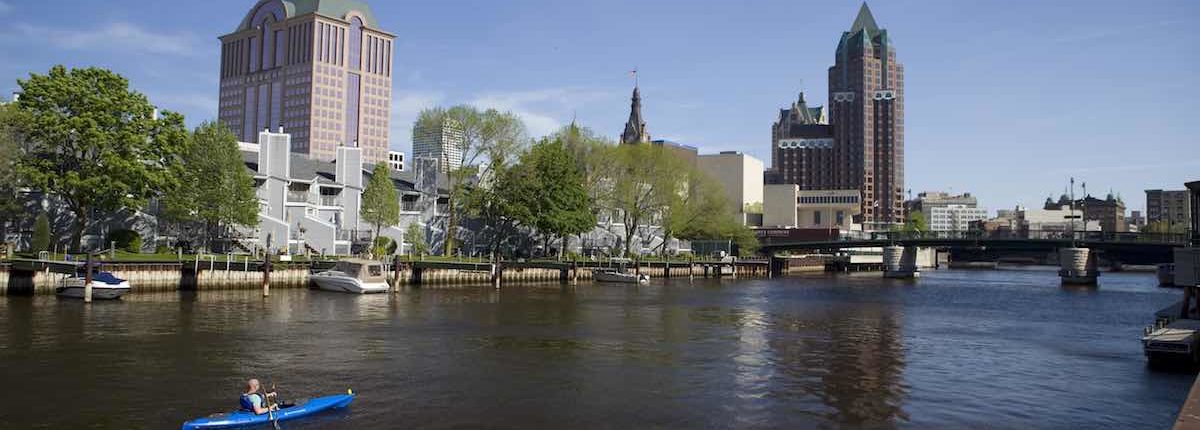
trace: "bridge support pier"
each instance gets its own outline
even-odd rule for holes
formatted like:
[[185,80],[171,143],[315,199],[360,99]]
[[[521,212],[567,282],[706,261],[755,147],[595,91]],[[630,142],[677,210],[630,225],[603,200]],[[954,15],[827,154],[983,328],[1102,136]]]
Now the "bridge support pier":
[[1059,249],[1059,256],[1060,268],[1059,275],[1063,285],[1096,285],[1099,274],[1096,261],[1096,254],[1088,248],[1077,248],[1071,247]]
[[884,278],[890,278],[905,279],[914,278],[919,276],[919,270],[916,263],[917,252],[917,248],[912,246],[906,247],[892,245],[883,248],[883,260]]

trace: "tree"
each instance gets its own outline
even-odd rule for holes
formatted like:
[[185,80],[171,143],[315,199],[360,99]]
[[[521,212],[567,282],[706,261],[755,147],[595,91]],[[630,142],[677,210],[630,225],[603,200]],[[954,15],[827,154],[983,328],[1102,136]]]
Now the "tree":
[[235,137],[227,126],[216,122],[204,122],[192,132],[182,153],[181,162],[171,167],[176,179],[172,188],[167,191],[163,197],[166,217],[178,222],[202,224],[206,244],[211,245],[212,235],[234,225],[249,226],[258,222],[259,202],[254,189],[254,180],[247,171]]
[[520,162],[513,173],[522,176],[517,180],[513,180],[506,186],[527,188],[522,190],[510,190],[518,200],[514,208],[517,212],[517,218],[525,224],[534,227],[545,236],[547,245],[551,237],[556,237],[563,241],[560,252],[565,248],[565,236],[580,234],[589,230],[595,226],[596,216],[578,164],[561,139],[544,138],[519,158]]
[[36,253],[50,250],[51,236],[49,220],[48,216],[43,212],[36,217],[34,229],[31,242],[31,251]]
[[31,185],[61,198],[74,216],[70,247],[78,250],[83,231],[92,224],[94,211],[138,210],[159,190],[171,188],[173,179],[169,167],[178,161],[178,155],[185,144],[187,134],[181,115],[169,112],[155,119],[154,108],[143,95],[130,89],[126,79],[110,71],[97,68],[69,69],[56,65],[45,75],[31,74],[28,80],[18,80],[23,95],[16,103],[18,129],[26,146],[17,168],[18,175]]
[[929,231],[928,225],[923,212],[918,211],[910,212],[903,225],[895,227],[901,231],[911,233],[923,233]]
[[428,251],[428,247],[425,239],[425,235],[421,227],[418,224],[414,223],[408,226],[404,234],[404,241],[410,245],[411,254],[416,255],[425,255]]
[[1140,229],[1140,232],[1156,234],[1182,234],[1187,232],[1188,225],[1184,222],[1172,222],[1165,220],[1160,220],[1158,221],[1150,222]]
[[665,255],[667,242],[673,238],[689,240],[721,238],[725,237],[730,225],[741,225],[741,221],[735,219],[723,187],[710,177],[694,167],[681,165],[676,172],[676,177],[671,180],[674,186],[674,191],[665,196],[667,204],[663,209],[663,241],[661,252]]
[[[414,128],[441,127],[448,121],[453,121],[454,125],[462,129],[463,141],[460,149],[463,156],[463,165],[457,168],[453,166],[447,174],[449,180],[450,202],[446,240],[445,255],[452,255],[456,245],[454,235],[462,212],[471,210],[463,205],[465,187],[471,178],[488,178],[497,174],[491,167],[506,168],[519,152],[524,143],[525,127],[519,117],[510,112],[503,112],[493,109],[481,110],[469,105],[460,105],[449,108],[434,108],[422,110],[414,124]],[[475,184],[476,189],[490,186],[485,182]]]
[[623,255],[631,255],[632,240],[640,228],[653,221],[653,217],[667,207],[678,189],[674,178],[676,170],[681,168],[683,162],[657,145],[637,144],[639,145],[619,145],[616,149],[616,158],[618,167],[614,173],[611,198],[612,207],[620,212],[624,227]]
[[391,179],[388,167],[383,163],[377,163],[372,171],[370,179],[363,193],[360,212],[362,219],[375,227],[374,237],[379,236],[382,227],[399,224],[400,218],[399,198],[394,185]]
[[0,105],[0,241],[7,237],[7,229],[8,223],[17,219],[23,209],[18,199],[18,193],[20,182],[16,169],[21,150],[18,144],[18,137],[15,120],[15,108],[10,105]]

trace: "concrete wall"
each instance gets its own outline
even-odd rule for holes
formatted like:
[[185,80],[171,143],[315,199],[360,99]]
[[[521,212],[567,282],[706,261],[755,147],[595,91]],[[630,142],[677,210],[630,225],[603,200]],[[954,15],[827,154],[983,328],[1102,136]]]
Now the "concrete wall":
[[798,223],[796,207],[799,191],[799,186],[794,184],[772,184],[764,186],[763,219],[763,227],[796,227]]
[[763,173],[764,169],[763,162],[749,155],[739,153],[701,154],[698,159],[698,168],[723,185],[726,191],[727,196],[734,206],[736,212],[742,212],[743,207],[748,204],[762,203],[764,196]]

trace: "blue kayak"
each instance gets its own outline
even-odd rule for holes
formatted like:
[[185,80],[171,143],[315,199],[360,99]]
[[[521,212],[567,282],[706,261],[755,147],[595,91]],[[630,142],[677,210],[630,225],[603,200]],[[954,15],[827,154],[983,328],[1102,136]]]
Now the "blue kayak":
[[[204,429],[225,429],[259,425],[271,423],[271,414],[257,414],[247,411],[237,411],[227,413],[215,414],[204,418],[200,418],[186,422],[182,426],[183,430]],[[355,396],[351,391],[347,394],[343,394],[314,398],[302,404],[280,409],[274,413],[278,421],[292,420],[312,415],[326,410],[343,408],[352,402]]]

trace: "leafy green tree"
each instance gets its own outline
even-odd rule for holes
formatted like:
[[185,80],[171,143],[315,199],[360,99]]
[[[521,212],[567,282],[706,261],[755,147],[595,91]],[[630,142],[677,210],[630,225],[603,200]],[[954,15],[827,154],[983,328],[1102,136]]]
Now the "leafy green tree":
[[1150,222],[1140,229],[1141,232],[1159,234],[1181,234],[1186,233],[1188,226],[1187,224],[1182,222],[1174,223],[1163,220]]
[[205,122],[193,131],[182,153],[181,162],[171,167],[175,178],[174,186],[164,193],[163,200],[167,217],[178,222],[201,224],[206,245],[210,244],[213,234],[220,234],[233,225],[249,226],[258,223],[259,202],[254,189],[254,180],[247,171],[235,137],[227,126],[216,122]]
[[47,215],[43,212],[36,217],[34,229],[31,242],[31,252],[50,251],[51,235],[49,219]]
[[418,224],[414,223],[408,226],[404,234],[404,241],[410,245],[411,254],[416,255],[424,255],[428,253],[428,246],[426,241],[424,232]]
[[665,255],[667,241],[673,238],[691,240],[721,238],[725,236],[726,226],[732,224],[741,225],[740,220],[735,220],[723,187],[713,179],[692,166],[680,165],[673,180],[674,191],[665,196],[667,204],[663,208],[663,225],[664,239],[661,251]]
[[400,211],[399,198],[394,185],[391,179],[388,167],[383,163],[378,163],[372,171],[370,179],[363,193],[360,212],[362,219],[375,227],[374,237],[379,236],[382,227],[399,224],[400,218]]
[[669,206],[679,190],[676,176],[678,171],[683,168],[683,162],[677,157],[666,152],[660,145],[620,145],[615,148],[617,167],[612,178],[611,206],[619,211],[625,228],[624,234],[623,251],[624,255],[631,255],[632,240],[640,228],[653,222],[655,217],[661,215],[664,208]]
[[[449,108],[434,108],[422,110],[413,127],[442,127],[448,120],[462,129],[464,138],[460,149],[463,155],[463,166],[448,172],[450,199],[447,232],[455,232],[463,212],[486,212],[488,208],[479,207],[469,208],[464,205],[467,201],[484,204],[483,200],[464,198],[468,184],[474,189],[478,198],[480,192],[490,193],[490,184],[485,181],[469,184],[472,178],[495,178],[502,172],[494,172],[492,167],[503,169],[509,166],[522,149],[526,130],[524,124],[516,114],[491,109],[483,110],[467,105],[460,105]],[[448,234],[446,238],[445,255],[452,255],[456,246],[454,234]]]
[[18,81],[23,95],[16,104],[18,129],[26,145],[25,153],[18,163],[17,174],[31,185],[60,197],[74,216],[70,247],[78,249],[83,232],[93,221],[93,211],[138,210],[159,190],[172,188],[174,179],[170,166],[177,161],[188,136],[182,116],[169,112],[156,120],[153,107],[143,95],[130,89],[126,79],[110,71],[98,68],[69,69],[55,65],[46,75],[33,74],[27,79]]
[[929,228],[923,212],[918,211],[910,212],[903,225],[894,228],[907,233],[919,233],[928,232]]
[[20,185],[19,177],[16,170],[21,151],[21,147],[18,143],[19,136],[17,132],[15,120],[15,108],[10,105],[0,105],[0,242],[8,235],[7,227],[8,223],[17,219],[23,212],[18,196],[18,192]]
[[527,188],[514,193],[520,199],[514,207],[518,214],[517,218],[525,224],[534,227],[545,236],[548,248],[549,238],[555,237],[563,241],[560,252],[565,248],[565,237],[589,231],[595,226],[596,216],[578,164],[561,139],[543,138],[520,157],[520,162],[513,173],[521,177],[507,186]]
[[466,210],[464,214],[480,221],[489,228],[488,252],[495,253],[501,252],[501,246],[516,233],[519,226],[523,224],[533,227],[529,222],[537,218],[533,204],[539,191],[534,183],[535,175],[531,172],[509,166],[498,160],[489,160],[490,178],[485,182],[478,182],[464,186],[460,194],[462,208]]
[[373,251],[375,256],[385,256],[394,254],[396,250],[397,246],[396,242],[391,238],[386,236],[377,236],[373,243]]

